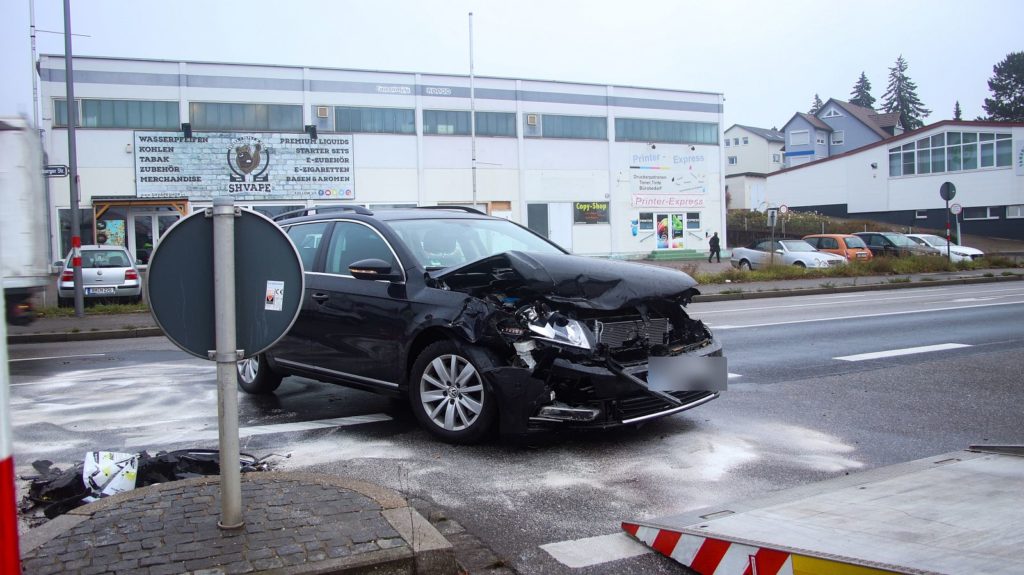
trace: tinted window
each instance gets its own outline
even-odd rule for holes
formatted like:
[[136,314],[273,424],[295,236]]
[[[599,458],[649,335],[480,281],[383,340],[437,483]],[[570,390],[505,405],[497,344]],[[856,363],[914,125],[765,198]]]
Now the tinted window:
[[855,236],[851,237],[844,238],[845,243],[848,248],[866,248],[866,246],[861,238]]
[[397,262],[388,245],[378,232],[367,225],[351,222],[337,222],[331,237],[324,268],[325,273],[344,275],[350,275],[349,266],[353,263],[358,261],[372,258],[382,260],[390,264],[393,270],[398,268]]
[[328,224],[323,222],[303,224],[291,226],[287,232],[289,237],[295,246],[300,256],[304,271],[313,271],[313,267],[317,250],[325,230]]
[[826,249],[839,249],[838,242],[835,238],[820,238],[820,242],[816,245],[814,247]]
[[823,238],[805,238],[804,241],[816,248],[825,247],[823,242]]

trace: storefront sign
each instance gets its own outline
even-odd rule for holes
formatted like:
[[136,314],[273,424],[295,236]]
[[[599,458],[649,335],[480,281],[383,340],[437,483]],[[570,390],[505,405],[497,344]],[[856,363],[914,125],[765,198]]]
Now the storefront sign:
[[574,223],[579,224],[590,224],[609,223],[609,202],[574,202]]
[[633,194],[631,198],[632,202],[632,207],[641,208],[651,208],[696,209],[705,207],[705,198],[701,197],[659,194]]
[[196,133],[190,139],[177,132],[135,132],[135,170],[137,196],[150,198],[181,197],[192,199],[208,199],[216,196],[229,195],[245,199],[294,198],[354,199],[353,138],[349,134],[327,135],[316,140],[297,134],[258,133],[254,134],[224,133]]

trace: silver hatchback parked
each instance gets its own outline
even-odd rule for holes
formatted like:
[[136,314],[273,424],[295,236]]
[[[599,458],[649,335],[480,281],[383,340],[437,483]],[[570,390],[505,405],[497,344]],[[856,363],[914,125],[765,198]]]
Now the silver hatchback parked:
[[[131,256],[125,248],[118,246],[84,245],[81,249],[84,298],[88,301],[105,301],[124,300],[128,303],[136,303],[141,300],[142,287],[139,272]],[[70,252],[63,262],[58,262],[63,268],[58,280],[58,305],[63,306],[73,305],[74,290],[72,262]]]

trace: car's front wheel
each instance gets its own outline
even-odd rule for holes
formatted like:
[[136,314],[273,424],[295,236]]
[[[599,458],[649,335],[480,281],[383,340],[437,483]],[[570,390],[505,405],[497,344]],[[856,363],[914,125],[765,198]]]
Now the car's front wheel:
[[419,356],[415,362],[409,380],[410,399],[415,416],[426,429],[444,441],[452,443],[466,444],[478,442],[486,436],[493,426],[496,416],[495,398],[486,385],[480,371],[494,365],[489,356],[484,350],[446,340],[429,345]]
[[264,355],[260,354],[237,362],[237,379],[239,387],[244,391],[251,394],[268,394],[274,392],[279,386],[282,380],[282,376],[273,372],[270,368]]

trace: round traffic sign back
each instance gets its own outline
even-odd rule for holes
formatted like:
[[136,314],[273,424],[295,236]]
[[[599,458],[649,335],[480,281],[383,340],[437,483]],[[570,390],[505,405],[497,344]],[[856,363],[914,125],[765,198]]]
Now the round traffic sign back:
[[950,182],[944,182],[940,187],[940,196],[943,200],[948,201],[952,200],[956,194],[956,188],[954,184]]
[[[236,344],[246,358],[254,356],[270,347],[284,335],[297,318],[304,290],[304,277],[300,258],[292,242],[281,228],[264,216],[254,211],[239,208],[239,215],[234,219]],[[165,233],[151,256],[146,284],[146,297],[157,323],[170,340],[189,353],[208,360],[208,352],[216,349],[213,218],[201,211],[180,220]]]

